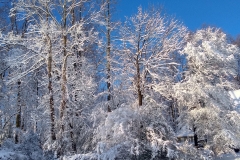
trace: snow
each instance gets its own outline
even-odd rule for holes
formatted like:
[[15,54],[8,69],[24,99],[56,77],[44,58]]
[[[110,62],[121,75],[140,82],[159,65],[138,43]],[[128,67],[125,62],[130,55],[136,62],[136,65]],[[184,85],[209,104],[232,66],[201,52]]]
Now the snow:
[[235,155],[231,154],[226,154],[221,157],[218,157],[214,160],[240,160],[240,153],[239,153]]
[[234,103],[234,105],[235,105],[237,110],[240,111],[240,90],[237,90],[233,91],[229,91],[230,96],[232,99]]
[[184,137],[188,136],[189,137],[194,136],[194,132],[189,129],[185,126],[184,126],[178,131],[177,136],[178,137]]
[[0,159],[6,160],[4,159],[13,160],[14,160],[18,158],[19,159],[28,159],[28,157],[22,154],[9,150],[0,150]]
[[64,155],[63,160],[96,160],[97,159],[97,155],[93,153],[90,153],[86,154],[78,154],[71,156],[65,156]]

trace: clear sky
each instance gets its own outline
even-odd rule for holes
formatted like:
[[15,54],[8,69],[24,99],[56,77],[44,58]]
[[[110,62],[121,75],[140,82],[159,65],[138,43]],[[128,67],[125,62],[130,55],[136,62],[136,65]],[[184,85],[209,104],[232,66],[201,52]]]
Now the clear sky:
[[189,29],[193,31],[202,27],[204,24],[222,28],[224,32],[233,36],[240,34],[240,0],[120,0],[116,6],[117,11],[116,13],[117,17],[123,20],[125,16],[129,16],[137,12],[137,7],[141,5],[143,8],[147,8],[148,4],[159,5],[163,5],[166,13],[171,16],[175,17],[186,25]]

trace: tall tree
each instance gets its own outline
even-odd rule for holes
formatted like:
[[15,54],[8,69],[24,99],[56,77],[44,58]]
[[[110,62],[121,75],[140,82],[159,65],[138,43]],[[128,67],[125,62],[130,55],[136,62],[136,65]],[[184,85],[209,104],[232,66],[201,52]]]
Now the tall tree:
[[[67,80],[69,66],[73,64],[73,60],[69,58],[80,53],[78,52],[83,52],[87,51],[86,46],[93,44],[97,44],[95,40],[98,33],[94,31],[93,27],[85,27],[92,23],[92,19],[97,15],[93,12],[85,19],[81,18],[77,23],[69,20],[74,17],[69,11],[88,2],[84,0],[76,1],[68,1],[64,0],[64,1],[59,2],[59,6],[57,2],[43,1],[19,1],[12,10],[12,15],[16,14],[21,18],[26,18],[31,22],[28,27],[27,31],[24,35],[24,37],[15,36],[9,37],[2,37],[3,42],[9,44],[16,44],[26,49],[26,53],[24,55],[28,59],[18,59],[19,63],[16,64],[24,64],[25,67],[23,71],[11,80],[14,81],[27,75],[34,72],[42,66],[46,67],[48,83],[48,106],[50,113],[50,131],[52,140],[56,139],[54,131],[56,127],[55,115],[55,111],[54,107],[59,104],[59,135],[61,135],[58,140],[63,140],[62,135],[70,131],[70,137],[73,137],[73,132],[72,124],[70,121],[70,114],[72,114],[72,110],[70,104],[70,99],[68,91],[68,86],[69,82]],[[61,100],[52,98],[60,96],[53,94],[54,90],[60,90],[61,96]],[[58,20],[59,12],[62,19]],[[58,37],[61,37],[61,41],[59,41]],[[57,81],[53,82],[54,77]],[[56,88],[59,87],[58,81],[60,84],[60,88]],[[55,9],[51,6],[57,7]],[[82,15],[81,9],[80,11]]]
[[121,27],[121,32],[123,51],[122,53],[124,57],[126,62],[125,67],[126,65],[127,70],[133,74],[132,81],[135,90],[137,94],[138,104],[140,106],[144,105],[143,104],[144,93],[146,93],[146,88],[151,88],[160,92],[160,88],[155,86],[167,86],[163,83],[169,82],[169,73],[171,65],[175,65],[174,64],[170,55],[177,50],[181,49],[186,32],[186,28],[174,19],[169,19],[166,17],[161,15],[161,10],[152,8],[152,9],[144,12],[140,6],[137,14],[127,19],[122,28]]
[[105,98],[107,99],[107,108],[108,112],[111,112],[113,103],[113,94],[112,90],[113,88],[112,84],[113,78],[112,72],[113,72],[111,68],[112,68],[113,55],[114,50],[113,46],[114,39],[113,35],[115,30],[118,23],[113,21],[114,5],[116,2],[116,0],[99,0],[99,1],[101,5],[99,5],[101,15],[100,13],[100,15],[98,20],[97,21],[98,24],[100,24],[100,28],[99,28],[102,33],[102,36],[104,40],[104,43],[102,47],[103,48],[104,56],[104,60],[106,61],[106,65],[105,66],[101,66],[105,68],[104,72],[105,78],[105,82],[104,82],[106,87],[105,92],[107,94]]
[[[111,100],[110,87],[111,84],[109,83],[111,82],[110,77],[110,72],[111,68],[110,70],[111,64],[110,66],[111,61],[110,61],[111,45],[111,37],[110,33],[111,35],[110,18],[111,18],[110,15],[110,0],[107,0],[106,2],[107,8],[105,17],[107,25],[107,31],[106,35],[107,41],[106,51],[107,63],[107,87],[109,94],[108,92],[107,100],[109,101]],[[112,111],[111,110],[109,106],[108,104],[108,111]]]

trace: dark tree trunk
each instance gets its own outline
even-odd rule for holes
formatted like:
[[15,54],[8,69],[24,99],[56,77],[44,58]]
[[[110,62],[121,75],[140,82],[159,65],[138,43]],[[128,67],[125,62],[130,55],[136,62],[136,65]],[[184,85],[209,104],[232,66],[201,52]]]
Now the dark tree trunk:
[[[55,127],[55,116],[54,101],[53,94],[54,94],[53,90],[52,81],[52,60],[53,62],[52,53],[52,43],[51,39],[47,33],[48,52],[47,66],[48,72],[48,82],[49,98],[49,102],[50,118],[51,122],[50,126],[51,128],[50,130],[51,134],[51,138],[52,140],[56,140]],[[47,13],[46,18],[47,22],[49,21],[50,13],[50,12],[47,6],[45,6],[46,8]]]
[[[21,93],[20,95],[21,91],[21,82],[19,79],[18,84],[18,92],[17,96],[18,100],[18,107],[19,111],[18,109],[18,114],[16,116],[16,128],[19,129],[21,128]],[[19,133],[17,132],[19,132],[17,129],[15,136],[15,142],[16,144],[19,143]]]
[[193,127],[194,135],[194,144],[197,148],[198,144],[198,137],[196,133],[196,127]]
[[71,140],[72,144],[72,150],[76,153],[77,150],[75,141],[74,140],[73,126],[71,123],[69,123],[70,131]]
[[138,60],[137,60],[136,64],[137,70],[137,77],[136,82],[138,97],[138,102],[139,106],[142,106],[143,101],[143,97],[141,87],[141,79],[140,72],[140,68]]

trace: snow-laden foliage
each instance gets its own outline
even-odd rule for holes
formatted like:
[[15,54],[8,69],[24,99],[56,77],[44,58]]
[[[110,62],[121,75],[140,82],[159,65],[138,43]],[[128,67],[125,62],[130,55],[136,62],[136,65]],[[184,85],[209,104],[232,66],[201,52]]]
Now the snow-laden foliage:
[[227,153],[232,153],[240,148],[240,116],[236,106],[230,97],[229,92],[239,88],[239,48],[228,40],[228,36],[219,29],[209,27],[198,30],[194,33],[188,33],[186,27],[176,20],[163,14],[161,10],[155,7],[145,10],[139,7],[136,14],[126,19],[123,24],[112,22],[112,0],[103,0],[101,4],[86,0],[64,0],[60,1],[40,0],[15,0],[10,11],[11,23],[9,28],[0,32],[0,119],[0,159],[43,159],[118,160],[147,159],[145,160],[172,159],[184,160],[189,159],[212,159],[217,156]]
[[45,152],[43,151],[41,146],[41,142],[38,136],[32,132],[28,132],[30,133],[25,133],[23,137],[22,136],[22,141],[21,143],[16,145],[11,139],[7,139],[2,145],[1,148],[1,152],[6,152],[5,153],[5,155],[2,153],[0,155],[1,158],[4,159],[14,159],[12,160],[22,159],[31,160],[29,159],[40,160],[51,160],[55,159],[54,156],[53,152]]
[[102,123],[96,122],[98,126],[94,137],[97,144],[96,152],[101,159],[112,159],[116,158],[125,157],[124,159],[130,159],[136,157],[145,157],[146,159],[163,157],[167,155],[172,157],[175,153],[173,142],[174,142],[174,134],[173,130],[169,125],[165,116],[161,113],[164,113],[166,108],[163,104],[157,104],[151,97],[147,97],[145,106],[139,107],[136,103],[131,106],[127,105],[123,105],[113,111],[108,113],[104,116],[100,117],[94,114],[95,120],[98,121],[102,121]]
[[230,151],[228,147],[236,146],[240,139],[236,137],[234,137],[240,133],[234,127],[238,128],[238,123],[235,126],[229,125],[230,119],[225,118],[228,114],[232,114],[233,110],[233,104],[228,93],[228,90],[232,90],[237,87],[236,83],[237,71],[238,66],[237,61],[234,57],[240,53],[236,46],[229,43],[225,34],[218,29],[212,28],[207,28],[197,31],[195,34],[191,35],[189,40],[182,52],[186,54],[188,69],[185,74],[185,79],[174,86],[174,96],[176,97],[180,112],[179,127],[187,126],[195,132],[199,139],[207,139],[207,143],[211,148],[215,154],[219,154]]
[[140,6],[138,9],[138,13],[131,17],[127,18],[123,26],[120,31],[122,46],[120,57],[122,57],[123,67],[123,72],[128,77],[128,81],[124,83],[131,83],[129,90],[130,91],[137,95],[139,102],[140,107],[142,103],[142,98],[149,94],[149,90],[156,90],[168,98],[168,88],[172,83],[175,79],[176,68],[176,64],[173,59],[172,54],[180,50],[185,41],[186,32],[187,28],[176,20],[165,16],[162,14],[160,9],[153,8],[150,10],[144,11]]
[[[82,147],[89,137],[86,137],[88,133],[90,123],[87,117],[94,102],[95,85],[94,78],[95,71],[86,55],[91,50],[87,48],[93,47],[93,44],[97,44],[96,40],[98,34],[91,25],[93,19],[92,15],[88,15],[85,20],[81,16],[79,21],[73,20],[74,14],[67,14],[67,9],[74,10],[85,5],[86,1],[63,1],[64,5],[60,5],[56,2],[36,0],[38,1],[16,1],[11,11],[11,16],[26,22],[26,29],[21,35],[11,32],[5,35],[1,34],[1,46],[8,45],[12,47],[8,52],[9,55],[6,60],[13,71],[9,74],[7,83],[11,85],[17,83],[15,91],[17,95],[10,96],[15,103],[10,103],[17,106],[14,113],[7,115],[7,120],[16,122],[15,136],[16,140],[21,139],[20,134],[22,130],[33,130],[39,134],[44,149],[55,150],[58,154],[68,154],[72,152],[83,152]],[[57,14],[58,11],[63,12],[64,18],[60,20]],[[31,102],[31,94],[35,95],[33,104]],[[25,84],[29,85],[29,87],[34,92],[29,92]],[[11,120],[17,115],[16,121]],[[68,20],[72,17],[72,21]]]

